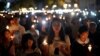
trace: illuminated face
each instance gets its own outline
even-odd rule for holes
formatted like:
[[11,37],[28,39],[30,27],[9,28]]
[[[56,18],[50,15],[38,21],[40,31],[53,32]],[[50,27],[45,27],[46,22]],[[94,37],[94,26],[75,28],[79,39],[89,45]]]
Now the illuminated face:
[[15,23],[13,19],[12,21],[11,19],[10,24],[14,24]]
[[33,43],[33,40],[29,39],[28,38],[28,42],[26,43],[28,43],[28,47],[32,47]]
[[61,23],[59,22],[54,22],[52,25],[53,30],[55,33],[59,33],[61,29]]
[[83,32],[80,36],[82,41],[85,41],[88,37],[88,32]]
[[5,32],[5,37],[6,39],[10,39],[11,37],[11,33],[8,31]]

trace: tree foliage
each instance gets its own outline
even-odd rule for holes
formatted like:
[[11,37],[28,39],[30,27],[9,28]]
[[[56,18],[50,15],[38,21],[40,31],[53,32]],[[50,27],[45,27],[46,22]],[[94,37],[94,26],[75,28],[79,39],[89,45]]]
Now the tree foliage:
[[15,2],[14,2],[12,6],[10,7],[14,10],[25,7],[25,8],[34,7],[35,5],[33,0],[19,0]]

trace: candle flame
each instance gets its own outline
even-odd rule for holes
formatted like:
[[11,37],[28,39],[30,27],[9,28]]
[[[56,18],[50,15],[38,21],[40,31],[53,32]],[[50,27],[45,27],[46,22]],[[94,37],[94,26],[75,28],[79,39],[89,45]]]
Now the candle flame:
[[7,24],[6,29],[9,29],[9,26]]
[[43,42],[43,45],[47,45],[48,44],[46,40],[46,38]]
[[92,49],[92,45],[89,45],[88,48],[89,51],[93,50]]
[[12,41],[14,38],[14,36],[11,36]]

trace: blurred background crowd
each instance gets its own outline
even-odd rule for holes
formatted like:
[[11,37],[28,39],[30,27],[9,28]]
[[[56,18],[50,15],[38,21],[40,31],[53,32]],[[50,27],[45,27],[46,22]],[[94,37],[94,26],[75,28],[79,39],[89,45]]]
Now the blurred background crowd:
[[99,56],[100,54],[99,55],[100,39],[100,23],[93,20],[93,18],[85,18],[83,19],[77,16],[78,17],[70,17],[69,14],[64,14],[65,16],[57,14],[49,14],[38,13],[34,16],[35,15],[30,15],[30,13],[26,15],[23,14],[19,16],[18,14],[12,15],[8,14],[4,14],[8,16],[4,17],[0,17],[0,22],[1,26],[0,33],[0,55],[3,56],[57,56],[55,55],[62,56]]
[[0,56],[100,56],[100,1],[98,0],[0,0]]

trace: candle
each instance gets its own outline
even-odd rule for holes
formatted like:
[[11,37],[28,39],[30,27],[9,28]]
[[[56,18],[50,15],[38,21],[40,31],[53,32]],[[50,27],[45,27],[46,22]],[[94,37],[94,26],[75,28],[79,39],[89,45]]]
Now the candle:
[[7,24],[6,29],[9,29],[9,26]]
[[34,23],[31,27],[32,28],[36,27],[35,26]]
[[11,38],[12,41],[14,39],[14,35],[12,35]]
[[46,39],[44,39],[43,44],[43,45],[47,45],[48,44]]
[[45,38],[43,42],[42,44],[43,44],[42,48],[43,54],[43,56],[48,56],[49,51],[48,46],[47,40]]
[[88,48],[88,49],[91,53],[92,47],[92,45],[89,45]]

